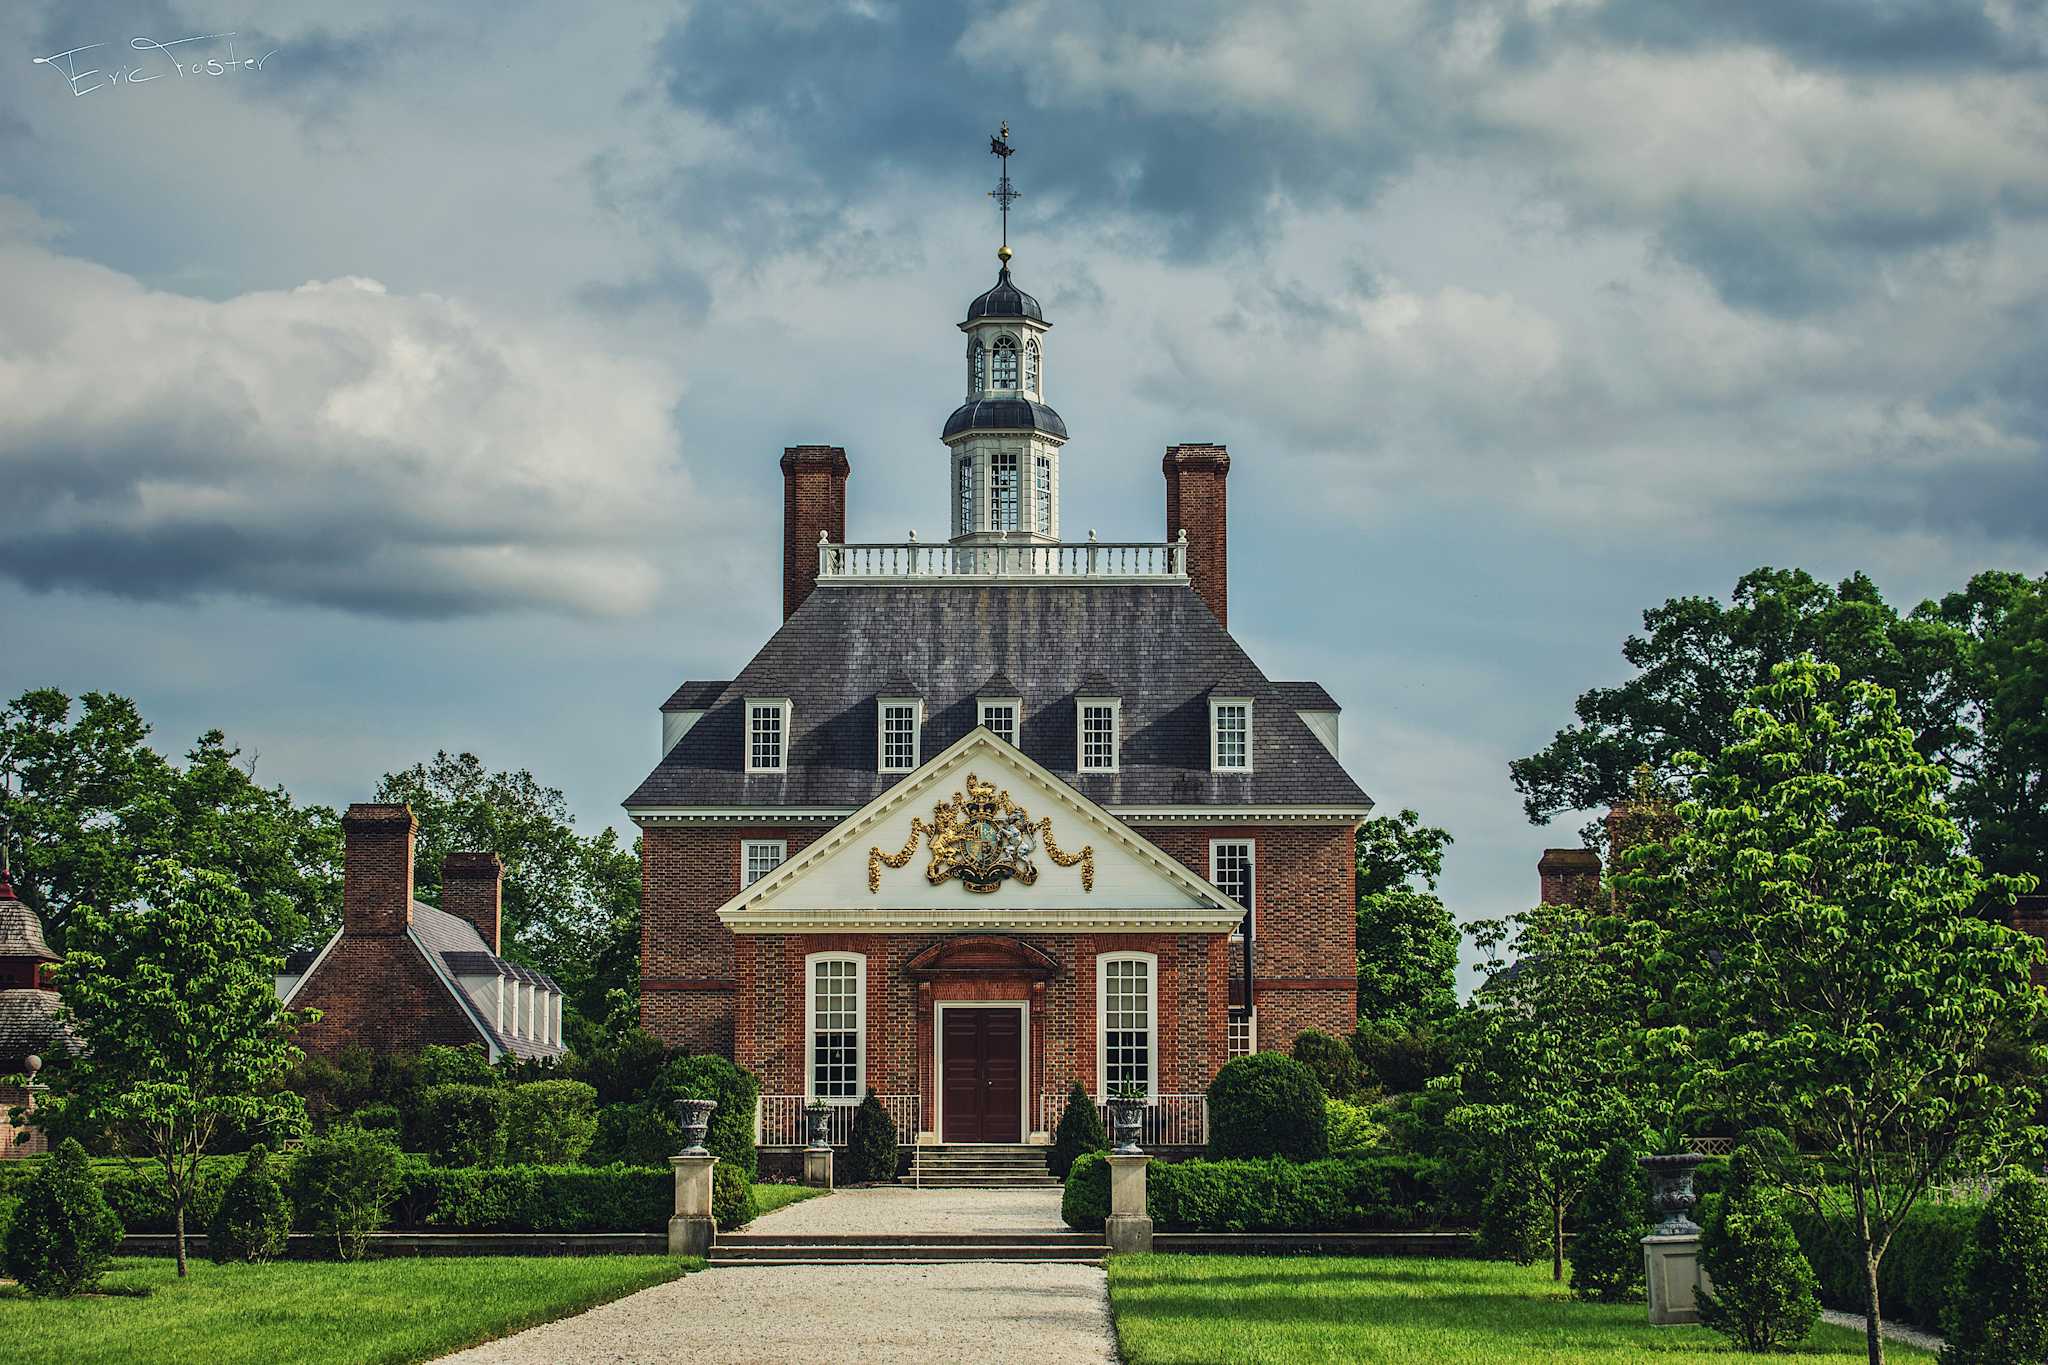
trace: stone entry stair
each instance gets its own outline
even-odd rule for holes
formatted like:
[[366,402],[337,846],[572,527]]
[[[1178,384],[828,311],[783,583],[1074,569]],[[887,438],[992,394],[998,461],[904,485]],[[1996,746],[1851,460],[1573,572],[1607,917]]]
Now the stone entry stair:
[[1052,1263],[1102,1265],[1107,1250],[1101,1234],[1053,1232],[842,1234],[779,1234],[772,1232],[719,1234],[708,1256],[708,1266],[731,1268],[792,1265],[925,1264],[952,1262]]
[[1057,1188],[1061,1183],[1050,1175],[1046,1167],[1047,1147],[1027,1144],[944,1144],[913,1147],[911,1169],[898,1182],[924,1188]]

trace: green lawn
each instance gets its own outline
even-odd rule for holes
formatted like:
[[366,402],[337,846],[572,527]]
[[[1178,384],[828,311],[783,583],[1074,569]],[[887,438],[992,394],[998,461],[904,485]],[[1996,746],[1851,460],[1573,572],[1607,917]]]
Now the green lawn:
[[676,1277],[702,1262],[663,1256],[592,1256],[588,1257],[448,1257],[221,1266],[195,1260],[188,1280],[178,1282],[171,1258],[120,1259],[97,1297],[34,1301],[12,1284],[0,1289],[0,1332],[8,1357],[25,1360],[181,1365],[270,1365],[274,1362],[418,1362],[583,1310]]
[[753,1188],[757,1217],[794,1203],[819,1196],[828,1192],[818,1188],[784,1184],[756,1184]]
[[[1618,1365],[1646,1360],[1661,1365],[1768,1359],[1782,1365],[1861,1362],[1864,1357],[1861,1334],[1822,1325],[1802,1350],[1763,1358],[1743,1356],[1717,1336],[1700,1327],[1650,1327],[1642,1305],[1578,1304],[1550,1280],[1548,1268],[1452,1259],[1264,1257],[1156,1255],[1110,1258],[1108,1276],[1117,1336],[1128,1365],[1228,1365],[1235,1362],[1382,1362],[1419,1365]],[[1887,1361],[1929,1362],[1933,1356],[1887,1342]]]

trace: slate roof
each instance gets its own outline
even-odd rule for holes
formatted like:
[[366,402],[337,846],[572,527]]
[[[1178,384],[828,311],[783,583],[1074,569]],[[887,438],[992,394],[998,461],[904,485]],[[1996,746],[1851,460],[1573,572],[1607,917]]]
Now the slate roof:
[[1341,712],[1341,707],[1320,684],[1314,682],[1289,681],[1272,684],[1292,710]]
[[1032,400],[1019,398],[971,400],[957,407],[944,424],[941,440],[947,440],[966,431],[997,430],[1035,430],[1062,440],[1068,439],[1068,430],[1059,414],[1049,406]]
[[57,1019],[58,995],[51,991],[23,988],[0,990],[0,1069],[8,1073],[19,1072],[28,1055],[39,1055],[47,1061],[56,1053],[72,1051],[76,1045],[76,1035]]
[[[1050,584],[832,586],[815,589],[624,804],[639,807],[859,807],[901,779],[876,771],[876,705],[884,681],[900,669],[919,679],[927,713],[921,752],[936,754],[976,726],[978,697],[993,672],[1008,675],[1022,701],[1020,747],[1090,799],[1109,805],[1371,806],[1370,799],[1188,586],[1177,584]],[[1105,675],[1121,698],[1120,772],[1077,774],[1074,700],[1094,673]],[[751,774],[743,770],[741,735],[746,696],[789,696],[793,703],[789,772]],[[1210,772],[1208,694],[1216,690],[1255,700],[1253,772]]]
[[705,710],[729,684],[729,680],[692,680],[682,683],[660,709],[664,711]]
[[54,962],[59,957],[48,948],[39,918],[29,906],[16,898],[11,886],[0,881],[0,958],[28,958],[39,961]]
[[996,284],[989,290],[975,298],[968,307],[967,317],[970,321],[982,318],[1021,317],[1044,321],[1040,303],[1032,296],[1018,288],[1013,281],[1010,269],[1006,263],[1000,269]]

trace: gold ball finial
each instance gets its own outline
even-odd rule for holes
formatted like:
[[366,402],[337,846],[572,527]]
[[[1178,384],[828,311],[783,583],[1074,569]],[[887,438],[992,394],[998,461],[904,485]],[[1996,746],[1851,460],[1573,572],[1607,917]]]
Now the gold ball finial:
[[998,255],[999,260],[1005,264],[1013,257],[1013,250],[1005,244],[999,248]]

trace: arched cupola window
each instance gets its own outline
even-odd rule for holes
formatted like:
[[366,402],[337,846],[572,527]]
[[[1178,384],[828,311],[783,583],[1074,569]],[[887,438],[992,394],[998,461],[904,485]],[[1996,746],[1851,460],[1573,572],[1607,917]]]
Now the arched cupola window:
[[1040,387],[1040,355],[1039,346],[1035,338],[1027,338],[1024,351],[1024,389],[1036,397]]
[[1016,389],[1018,385],[1019,359],[1016,338],[1004,334],[995,341],[991,363],[991,374],[992,386],[996,389]]
[[968,353],[970,373],[970,395],[977,396],[984,392],[986,385],[986,353],[978,338],[970,339],[968,346]]

